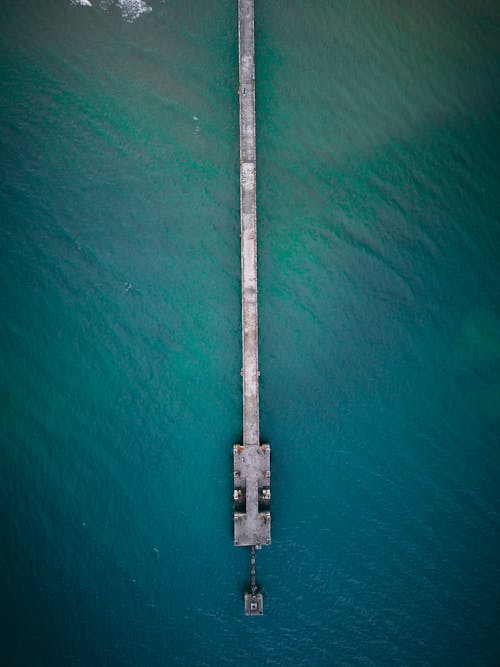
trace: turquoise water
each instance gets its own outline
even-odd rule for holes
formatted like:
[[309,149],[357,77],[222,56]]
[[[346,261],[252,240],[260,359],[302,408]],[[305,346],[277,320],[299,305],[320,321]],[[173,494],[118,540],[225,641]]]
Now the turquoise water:
[[495,0],[398,2],[276,0],[256,3],[260,277],[261,431],[273,448],[273,545],[258,554],[258,577],[266,594],[266,617],[249,620],[242,615],[242,590],[248,578],[248,552],[232,547],[231,452],[241,435],[237,71],[236,1],[228,0],[150,0],[151,11],[134,18],[146,5],[125,0],[78,7],[65,0],[17,0],[2,6],[0,202],[1,397],[0,534],[0,664],[9,666],[298,665],[499,665],[500,657],[499,513],[500,453],[498,446],[500,385],[499,225],[500,17]]

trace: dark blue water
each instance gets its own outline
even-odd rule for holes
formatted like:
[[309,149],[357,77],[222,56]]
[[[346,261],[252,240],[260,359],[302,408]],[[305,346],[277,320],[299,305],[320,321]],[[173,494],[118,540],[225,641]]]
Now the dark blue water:
[[258,577],[265,590],[266,614],[261,620],[244,618],[241,593],[248,577],[248,552],[232,547],[232,444],[241,438],[237,49],[236,2],[229,0],[116,1],[77,5],[65,0],[4,2],[1,30],[0,277],[1,450],[0,469],[0,664],[10,666],[219,666],[249,663],[268,666],[435,665],[492,666],[500,664],[499,498],[500,354],[499,256],[500,18],[497,1],[425,1],[418,3],[278,0],[256,3],[261,395],[261,436],[273,446],[273,545],[258,554]]

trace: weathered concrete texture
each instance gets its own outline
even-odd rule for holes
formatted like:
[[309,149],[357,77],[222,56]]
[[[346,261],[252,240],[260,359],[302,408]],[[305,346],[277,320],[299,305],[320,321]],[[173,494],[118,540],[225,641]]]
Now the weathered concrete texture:
[[240,111],[240,196],[242,295],[243,403],[243,443],[245,445],[259,445],[259,382],[258,359],[257,269],[256,189],[256,153],[254,57],[254,0],[239,0],[239,83]]
[[245,614],[248,616],[263,616],[263,597],[261,593],[246,593],[244,598],[245,610]]
[[250,446],[234,445],[233,451],[234,469],[234,487],[237,492],[241,491],[245,502],[242,511],[235,510],[234,515],[234,542],[236,546],[266,545],[271,543],[271,515],[269,510],[270,500],[270,447],[267,443],[259,446]]
[[268,509],[270,498],[270,445],[260,445],[259,422],[258,318],[257,295],[257,238],[255,96],[254,37],[254,0],[238,0],[239,39],[240,156],[241,267],[242,275],[242,335],[243,429],[243,445],[234,445],[234,484],[235,492],[234,543],[241,546],[269,544],[271,540],[270,533],[271,516]]

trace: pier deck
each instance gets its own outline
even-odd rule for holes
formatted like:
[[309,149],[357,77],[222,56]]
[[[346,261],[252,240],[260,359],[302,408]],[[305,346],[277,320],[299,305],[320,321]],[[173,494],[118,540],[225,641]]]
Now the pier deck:
[[240,197],[241,243],[242,302],[243,402],[243,446],[259,445],[259,382],[258,359],[257,269],[256,187],[256,145],[255,112],[254,45],[254,0],[239,0],[239,90],[240,112]]
[[260,444],[259,423],[258,315],[257,300],[257,244],[255,87],[254,32],[254,0],[238,0],[239,53],[240,164],[241,267],[242,305],[242,358],[243,412],[243,444],[234,446],[234,544],[240,546],[259,546],[271,543],[270,487],[270,446]]

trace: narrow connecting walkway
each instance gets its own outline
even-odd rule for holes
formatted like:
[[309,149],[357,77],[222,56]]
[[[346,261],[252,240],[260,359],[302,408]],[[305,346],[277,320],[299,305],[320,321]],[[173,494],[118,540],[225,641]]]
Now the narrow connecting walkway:
[[259,445],[259,391],[258,346],[257,279],[257,238],[256,215],[256,146],[255,113],[254,44],[254,0],[239,0],[239,90],[240,112],[240,197],[241,243],[242,303],[243,401],[243,446]]

